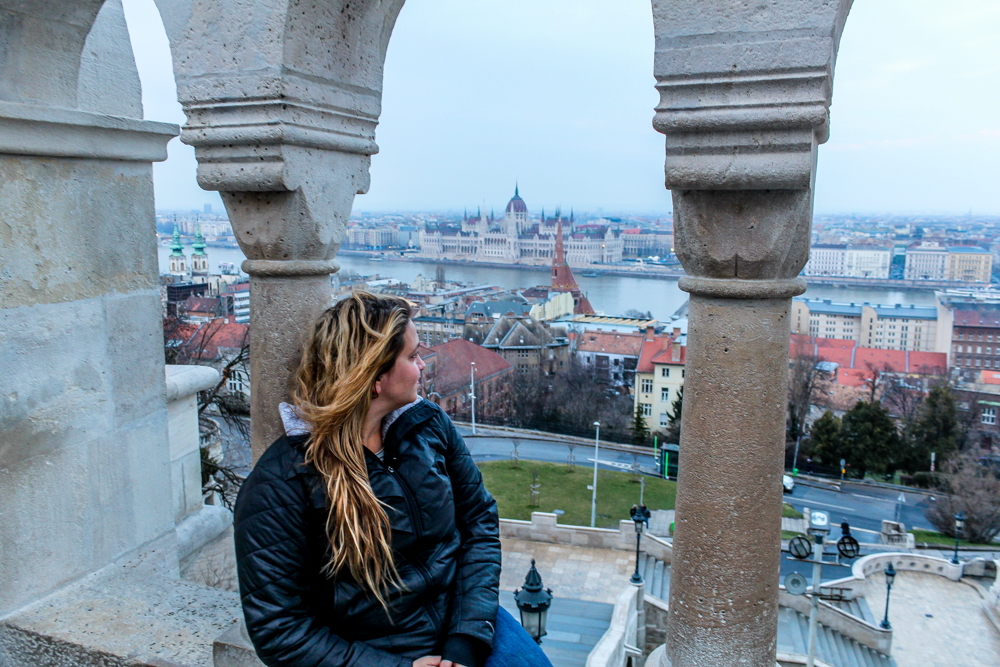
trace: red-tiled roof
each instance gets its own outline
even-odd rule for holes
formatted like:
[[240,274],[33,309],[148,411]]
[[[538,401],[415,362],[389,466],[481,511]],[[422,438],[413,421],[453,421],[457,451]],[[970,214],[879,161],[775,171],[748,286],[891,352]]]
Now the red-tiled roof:
[[427,357],[433,355],[435,361],[434,376],[435,389],[441,396],[446,396],[469,387],[471,363],[475,362],[477,383],[496,374],[512,369],[512,365],[498,354],[464,339],[456,339],[430,348]]
[[[686,346],[681,346],[673,342],[670,336],[656,336],[649,340],[643,335],[644,340],[636,372],[643,373],[649,373],[654,372],[654,364],[684,365],[686,358]],[[673,349],[675,345],[679,348],[678,360],[673,358]]]
[[954,313],[954,320],[953,325],[956,327],[973,327],[1000,328],[1000,310],[958,309]]
[[631,356],[639,356],[643,346],[645,335],[637,333],[616,333],[596,331],[586,331],[578,336],[577,351],[596,353],[600,353]]
[[188,313],[214,313],[220,308],[220,299],[217,297],[208,297],[190,296],[183,302]]
[[946,370],[946,357],[944,353],[878,349],[874,348],[856,347],[854,341],[839,339],[828,339],[798,335],[792,335],[791,355],[793,358],[797,350],[813,353],[822,361],[837,363],[839,367],[837,371],[837,382],[849,386],[863,386],[865,379],[872,377],[873,371],[882,371],[904,374],[943,374]]
[[164,333],[168,341],[172,341],[188,356],[205,360],[214,360],[220,358],[222,350],[239,350],[248,336],[249,325],[232,321],[226,322],[226,318],[218,318],[207,323],[197,324],[184,322],[172,330]]

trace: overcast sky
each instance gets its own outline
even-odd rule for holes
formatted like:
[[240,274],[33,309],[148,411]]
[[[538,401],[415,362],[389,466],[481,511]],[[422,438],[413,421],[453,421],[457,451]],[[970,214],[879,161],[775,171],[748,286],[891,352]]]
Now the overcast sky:
[[[382,117],[376,134],[381,153],[373,157],[371,192],[355,200],[356,211],[457,211],[483,204],[502,211],[517,181],[532,214],[542,208],[611,213],[668,213],[670,195],[663,187],[664,139],[650,125],[657,97],[652,76],[653,39],[649,0],[408,0],[396,24],[386,61]],[[995,0],[856,0],[844,33],[836,73],[830,142],[820,148],[815,209],[817,213],[959,213],[1000,214],[1000,3]],[[146,118],[181,123],[185,120],[176,99],[167,41],[152,0],[124,0],[140,77]],[[155,166],[157,208],[200,208],[206,202],[221,207],[220,198],[197,188],[193,150],[173,139],[168,162]]]

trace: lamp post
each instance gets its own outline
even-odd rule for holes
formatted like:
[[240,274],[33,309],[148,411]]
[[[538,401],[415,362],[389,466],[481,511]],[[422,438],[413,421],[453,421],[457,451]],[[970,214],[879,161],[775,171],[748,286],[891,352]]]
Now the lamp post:
[[596,421],[592,424],[596,427],[595,442],[594,471],[592,489],[592,504],[591,527],[596,527],[596,496],[597,480],[598,464],[599,442],[599,435],[600,423]]
[[957,565],[959,564],[958,553],[959,542],[964,527],[965,519],[964,514],[960,512],[954,516],[956,529],[955,548],[952,563]]
[[521,624],[529,635],[540,645],[541,638],[547,634],[546,629],[547,612],[551,604],[552,596],[550,589],[543,589],[541,577],[535,566],[535,560],[532,559],[530,568],[522,588],[515,591],[515,602],[520,612]]
[[640,548],[640,541],[644,525],[648,527],[648,521],[651,515],[645,504],[633,505],[630,511],[630,518],[635,522],[636,538],[636,565],[634,573],[631,578],[631,583],[638,585],[643,583],[643,578],[640,574],[639,570]]
[[475,362],[471,362],[470,371],[470,390],[471,412],[472,434],[476,436],[475,409],[475,393],[474,384]]
[[887,630],[891,629],[891,625],[888,619],[888,613],[890,593],[896,573],[891,561],[885,569],[885,574],[887,589],[886,605],[884,618],[880,623],[880,627]]

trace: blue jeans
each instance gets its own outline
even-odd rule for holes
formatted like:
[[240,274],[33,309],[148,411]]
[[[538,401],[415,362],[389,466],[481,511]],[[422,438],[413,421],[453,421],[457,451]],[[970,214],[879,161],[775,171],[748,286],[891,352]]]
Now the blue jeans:
[[501,606],[498,610],[492,652],[486,662],[484,667],[552,667],[551,663],[539,646],[527,633],[518,621],[517,621]]

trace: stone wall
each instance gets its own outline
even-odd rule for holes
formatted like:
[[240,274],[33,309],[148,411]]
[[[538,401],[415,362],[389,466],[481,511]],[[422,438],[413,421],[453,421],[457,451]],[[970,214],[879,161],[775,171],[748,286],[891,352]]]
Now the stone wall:
[[0,70],[0,506],[0,616],[122,557],[157,544],[168,551],[173,538],[159,290],[157,276],[151,161],[166,159],[165,143],[178,132],[175,126],[141,120],[140,92],[120,1],[87,1],[64,11],[59,3],[0,2],[0,18],[10,59]]
[[[500,519],[500,530],[501,538],[525,540],[585,547],[634,551],[636,546],[634,522],[627,520],[620,521],[618,529],[593,528],[573,525],[559,525],[556,513],[533,512],[531,521],[504,519]],[[649,554],[666,563],[671,563],[672,549],[670,543],[659,537],[644,533],[641,544],[643,552]]]

